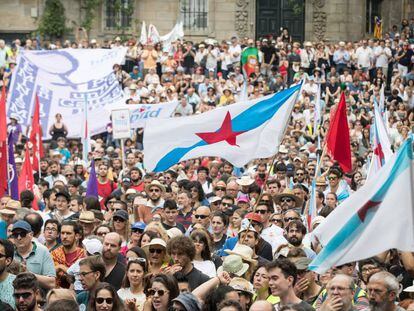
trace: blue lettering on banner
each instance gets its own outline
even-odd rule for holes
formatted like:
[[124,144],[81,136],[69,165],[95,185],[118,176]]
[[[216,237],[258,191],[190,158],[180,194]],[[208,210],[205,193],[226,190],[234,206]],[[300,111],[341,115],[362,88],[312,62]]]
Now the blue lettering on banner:
[[12,75],[12,79],[11,84],[13,88],[14,85],[14,92],[12,92],[9,100],[8,117],[12,114],[18,119],[19,123],[26,126],[31,123],[31,118],[29,114],[33,110],[31,109],[36,76],[37,76],[38,68],[29,61],[26,57],[22,56],[20,59],[19,70]]

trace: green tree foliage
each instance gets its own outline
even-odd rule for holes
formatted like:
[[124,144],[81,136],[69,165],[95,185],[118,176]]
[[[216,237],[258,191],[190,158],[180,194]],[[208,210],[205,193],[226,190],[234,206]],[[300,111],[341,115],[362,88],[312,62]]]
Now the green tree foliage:
[[45,9],[39,23],[39,27],[38,30],[40,34],[53,38],[59,38],[63,36],[67,30],[65,25],[66,21],[65,13],[65,9],[63,5],[60,0],[46,0],[45,5]]

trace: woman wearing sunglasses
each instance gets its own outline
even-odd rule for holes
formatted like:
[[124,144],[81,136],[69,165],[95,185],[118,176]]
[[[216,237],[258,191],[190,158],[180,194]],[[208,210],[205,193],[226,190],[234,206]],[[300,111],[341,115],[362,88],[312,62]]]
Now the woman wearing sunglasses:
[[152,279],[149,287],[146,292],[149,299],[147,299],[144,310],[161,311],[166,311],[170,309],[174,303],[171,301],[179,295],[179,288],[176,279],[171,276],[165,274],[161,274]]
[[123,281],[121,289],[117,292],[119,296],[124,303],[127,309],[132,310],[142,311],[146,300],[146,296],[144,292],[145,285],[144,282],[144,277],[147,272],[147,263],[145,258],[135,257],[128,258],[128,262],[126,270],[126,274]]
[[115,289],[109,284],[105,282],[101,282],[97,287],[93,293],[89,302],[88,310],[93,311],[124,311],[125,309],[122,302],[115,291]]
[[113,231],[117,233],[121,236],[122,240],[122,249],[123,249],[127,246],[128,242],[130,228],[128,211],[123,210],[117,210],[113,215],[112,217],[112,221]]
[[148,272],[155,275],[161,272],[163,268],[167,267],[168,265],[166,250],[166,246],[167,246],[166,242],[162,239],[158,238],[154,238],[147,244],[142,249],[146,252],[149,263],[148,268]]

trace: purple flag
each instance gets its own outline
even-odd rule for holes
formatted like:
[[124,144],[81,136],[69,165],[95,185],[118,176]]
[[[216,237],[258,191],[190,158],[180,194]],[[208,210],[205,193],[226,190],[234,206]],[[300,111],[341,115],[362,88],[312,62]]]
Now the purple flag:
[[86,196],[93,196],[97,198],[98,198],[98,187],[96,173],[95,169],[95,165],[94,158],[91,162],[91,168],[89,178],[87,183]]
[[9,193],[12,199],[15,200],[19,200],[18,178],[15,161],[14,153],[14,149],[13,142],[9,134],[8,145],[8,185]]

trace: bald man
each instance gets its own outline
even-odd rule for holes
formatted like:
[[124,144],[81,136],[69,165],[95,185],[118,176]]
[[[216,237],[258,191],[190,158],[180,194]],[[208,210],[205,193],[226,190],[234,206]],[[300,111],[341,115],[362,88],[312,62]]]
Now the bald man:
[[122,281],[126,271],[125,265],[122,262],[118,261],[118,255],[121,248],[122,240],[119,234],[114,232],[109,232],[105,237],[103,242],[102,257],[105,264],[106,272],[105,278],[105,282],[111,284],[118,291],[121,287]]
[[274,309],[273,305],[267,301],[263,300],[259,300],[259,301],[254,302],[251,306],[249,310],[250,311],[273,311]]
[[198,228],[202,227],[211,232],[210,221],[211,215],[211,211],[209,207],[205,206],[200,206],[193,212],[192,219],[192,224],[187,230],[185,235],[188,236],[191,234],[192,230],[193,230],[197,227]]

